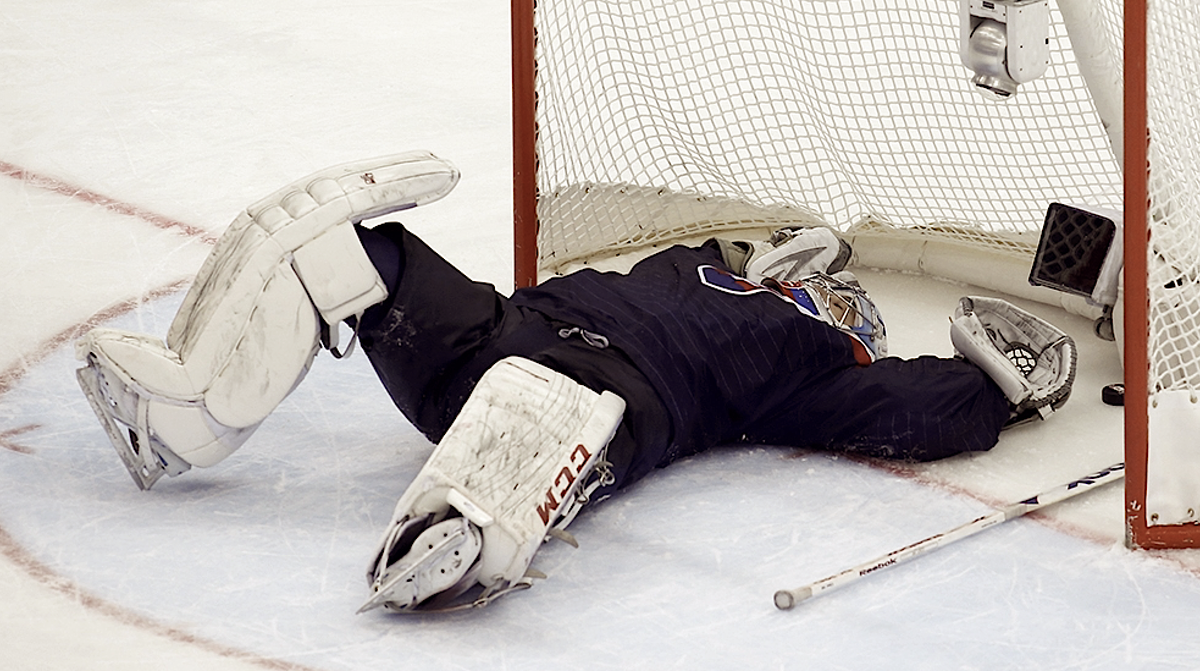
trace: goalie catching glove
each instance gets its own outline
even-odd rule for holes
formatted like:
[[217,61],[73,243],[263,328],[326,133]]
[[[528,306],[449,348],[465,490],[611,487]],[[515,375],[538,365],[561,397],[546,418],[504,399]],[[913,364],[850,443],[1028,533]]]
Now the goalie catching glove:
[[398,612],[454,610],[479,607],[504,594],[529,587],[537,573],[528,568],[542,542],[566,527],[596,488],[613,482],[603,455],[623,416],[625,401],[610,392],[597,393],[552,370],[526,359],[511,357],[496,363],[483,375],[439,445],[398,502],[367,575],[373,593],[358,612],[384,607]]
[[983,369],[999,387],[1010,402],[1011,416],[1006,426],[1011,426],[1040,417],[1044,419],[1067,402],[1075,378],[1077,354],[1074,341],[1065,333],[1051,324],[1001,299],[981,297],[962,297],[956,310],[951,327],[951,341],[960,355]]
[[94,329],[76,343],[76,355],[87,365],[76,372],[78,381],[128,471],[141,489],[149,489],[162,474],[177,475],[194,466],[211,466],[235,451],[304,376],[322,342],[336,353],[338,322],[358,314],[387,297],[387,289],[356,237],[354,222],[435,201],[450,192],[459,177],[454,166],[426,152],[413,152],[330,168],[295,183],[252,205],[229,226],[201,268],[170,327],[165,344],[155,337],[111,329]]

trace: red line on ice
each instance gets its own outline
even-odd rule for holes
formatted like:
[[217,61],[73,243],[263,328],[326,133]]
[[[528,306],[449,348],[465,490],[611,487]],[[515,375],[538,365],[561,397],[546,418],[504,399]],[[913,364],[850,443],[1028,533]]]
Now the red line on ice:
[[187,286],[191,280],[180,280],[159,288],[153,289],[138,297],[126,300],[104,309],[85,320],[69,327],[45,340],[7,369],[0,371],[0,396],[10,391],[30,369],[48,357],[61,347],[81,336],[89,330],[135,309],[140,305],[169,295]]
[[[267,657],[220,643],[173,626],[162,623],[90,593],[71,580],[59,575],[20,544],[0,524],[0,553],[37,582],[71,599],[79,605],[130,626],[175,641],[192,645],[222,657],[240,660],[260,668],[278,671],[312,671],[312,667],[298,663]],[[33,186],[57,193],[125,215],[138,218],[160,228],[214,244],[218,238],[202,229],[55,179],[35,174],[9,163],[0,161],[0,173],[26,182]],[[15,364],[0,372],[0,396],[10,391],[29,369],[69,342],[93,327],[134,309],[142,303],[168,295],[187,285],[189,281],[177,281],[107,308],[45,340]],[[5,432],[0,437],[6,440],[34,427],[30,425]],[[9,450],[25,453],[22,448],[4,445]]]
[[[264,656],[220,643],[177,627],[162,623],[93,594],[66,578],[59,575],[28,551],[2,527],[0,527],[0,553],[38,582],[64,595],[77,604],[86,608],[100,613],[126,625],[175,641],[192,645],[222,657],[239,660],[258,667],[274,671],[313,671],[313,667],[298,663]],[[131,657],[136,658],[141,651],[130,650]]]
[[4,432],[0,432],[0,448],[6,449],[21,454],[33,454],[33,450],[16,442],[14,438],[20,435],[37,429],[42,426],[38,424],[28,424]]
[[217,238],[203,229],[75,185],[56,178],[32,172],[9,162],[0,161],[0,174],[23,181],[33,186],[90,204],[97,205],[113,212],[137,218],[161,229],[178,233],[212,244],[216,244]]

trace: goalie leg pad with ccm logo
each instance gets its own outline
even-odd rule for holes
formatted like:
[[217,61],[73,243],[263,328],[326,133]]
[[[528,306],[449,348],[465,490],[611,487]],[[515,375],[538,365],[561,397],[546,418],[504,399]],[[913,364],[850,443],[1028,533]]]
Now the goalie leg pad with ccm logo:
[[373,593],[359,612],[383,606],[398,612],[455,610],[483,606],[502,594],[529,587],[537,573],[528,568],[541,544],[569,523],[594,490],[612,481],[604,453],[621,420],[626,403],[612,392],[598,393],[540,364],[515,356],[496,362],[482,377],[438,446],[400,499],[367,574]]

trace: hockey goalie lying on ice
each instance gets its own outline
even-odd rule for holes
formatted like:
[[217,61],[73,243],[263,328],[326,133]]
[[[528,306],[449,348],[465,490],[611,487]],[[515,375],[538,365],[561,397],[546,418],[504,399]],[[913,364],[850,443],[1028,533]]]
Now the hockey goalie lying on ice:
[[845,266],[851,249],[826,228],[782,230],[766,241],[712,240],[698,247],[675,246],[642,260],[627,275],[583,270],[504,297],[488,285],[471,282],[397,222],[368,229],[357,222],[436,201],[451,191],[459,175],[451,164],[427,153],[415,152],[332,168],[296,182],[248,208],[233,222],[207,259],[163,340],[110,329],[95,329],[77,342],[79,382],[136,484],[148,490],[159,477],[215,464],[233,453],[304,376],[320,348],[344,357],[355,345],[338,343],[338,323],[347,322],[399,410],[438,447],[401,497],[367,571],[371,593],[362,610],[383,606],[402,612],[476,607],[532,583],[536,550],[550,537],[570,538],[564,530],[583,506],[613,494],[653,470],[720,444],[749,443],[812,447],[892,459],[927,460],[992,448],[1004,426],[1047,415],[1066,401],[1075,372],[1075,344],[1059,329],[999,299],[962,298],[950,327],[956,358],[889,358],[883,319]]

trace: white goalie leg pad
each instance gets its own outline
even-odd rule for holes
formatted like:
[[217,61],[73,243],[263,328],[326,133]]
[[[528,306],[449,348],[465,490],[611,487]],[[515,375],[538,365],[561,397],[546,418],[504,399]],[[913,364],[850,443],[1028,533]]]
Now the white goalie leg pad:
[[[374,593],[359,612],[384,605],[397,612],[481,606],[500,594],[532,584],[527,573],[534,555],[557,520],[562,526],[571,519],[588,487],[603,478],[602,456],[624,413],[625,401],[610,392],[597,393],[552,370],[523,358],[511,357],[496,363],[481,379],[455,421],[400,500],[367,575]],[[449,522],[456,530],[466,525],[479,529],[482,547],[474,564],[465,566],[447,548],[471,553],[470,533],[454,532],[443,549],[414,541],[416,534]],[[421,583],[420,575],[432,575],[429,565],[441,566],[458,579],[453,587],[443,587],[443,581]],[[477,584],[486,588],[480,597],[450,606],[446,597],[459,595]]]
[[336,333],[336,323],[386,298],[387,290],[358,240],[352,224],[362,219],[431,202],[451,191],[459,175],[452,165],[425,152],[408,153],[329,168],[285,187],[247,209],[228,228],[202,266],[169,329],[165,345],[152,337],[110,329],[95,329],[76,342],[76,356],[87,364],[76,376],[120,456],[138,485],[146,490],[164,473],[175,475],[192,466],[211,466],[231,454],[302,379],[318,350],[322,331]]
[[960,301],[951,324],[951,340],[956,351],[969,361],[977,365],[995,381],[1012,405],[1014,419],[1033,418],[1034,412],[1044,418],[1064,404],[1069,397],[1075,376],[1077,355],[1074,341],[1057,327],[1001,299],[982,297],[964,297]]
[[362,220],[430,203],[447,195],[457,183],[460,174],[452,164],[427,152],[416,151],[332,167],[288,185],[250,207],[236,218],[203,265],[168,332],[167,345],[182,353],[191,348],[200,348],[193,321],[213,322],[209,313],[220,308],[227,298],[211,289],[229,287],[240,280],[247,266],[260,273],[284,262],[292,265],[326,324],[334,325],[384,299],[387,291],[358,241],[351,225]]

